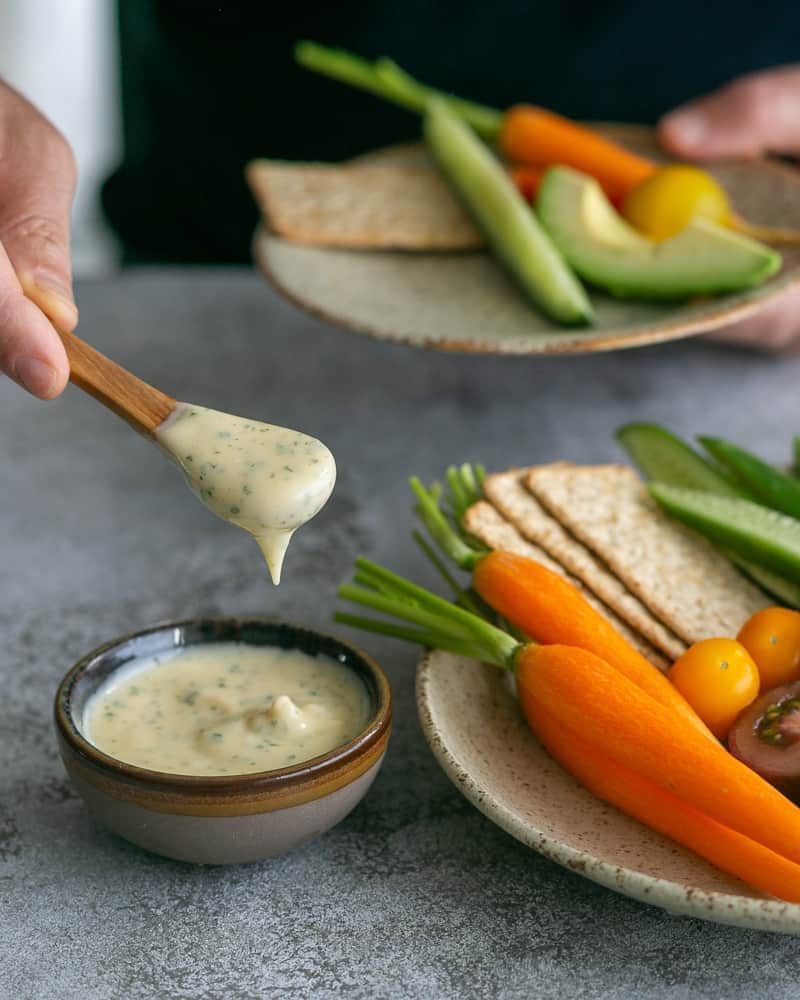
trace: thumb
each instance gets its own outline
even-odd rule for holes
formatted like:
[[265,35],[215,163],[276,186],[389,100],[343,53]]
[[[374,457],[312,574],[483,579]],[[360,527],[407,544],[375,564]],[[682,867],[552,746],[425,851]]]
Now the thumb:
[[669,152],[685,158],[719,158],[754,157],[770,152],[790,154],[800,153],[800,121],[797,110],[800,103],[800,66],[792,65],[741,77],[710,94],[685,104],[662,118],[658,126],[659,139]]
[[60,393],[68,379],[69,365],[63,345],[55,329],[42,310],[24,294],[8,256],[0,244],[0,369],[38,398],[51,399]]
[[73,299],[69,240],[68,217],[65,212],[52,211],[42,208],[9,225],[0,222],[0,240],[17,275],[23,290],[40,308],[56,326],[69,331],[74,329],[78,321],[78,313]]

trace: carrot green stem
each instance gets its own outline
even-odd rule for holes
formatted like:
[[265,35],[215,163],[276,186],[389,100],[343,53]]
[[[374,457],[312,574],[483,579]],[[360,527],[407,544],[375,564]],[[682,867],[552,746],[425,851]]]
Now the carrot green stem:
[[464,592],[443,561],[419,530],[412,531],[412,538],[421,550],[453,592],[455,598],[460,598]]
[[[405,620],[432,630],[441,629],[443,625],[442,616],[423,608],[366,588],[353,584],[344,584],[339,589],[339,596],[344,599],[391,615],[395,615]],[[451,619],[447,624],[447,633],[462,638],[469,638],[470,632]]]
[[356,570],[355,581],[381,592],[390,597],[411,605],[441,611],[443,605],[449,606],[449,602],[405,579],[363,558],[359,558],[356,562]]
[[422,84],[400,67],[393,60],[384,57],[377,60],[374,65],[379,78],[390,90],[389,96],[413,110],[422,111],[428,101],[436,97],[444,99],[452,111],[469,124],[484,140],[494,140],[499,134],[503,116],[498,110]]
[[[503,668],[512,668],[520,644],[506,633],[473,614],[376,564],[360,558],[356,564],[358,576],[372,586],[345,584],[340,587],[339,595],[342,599],[371,608],[388,616],[421,627],[400,633],[394,622],[375,622],[371,619],[362,619],[359,626],[414,641],[426,646],[445,649],[476,658]],[[373,623],[367,627],[364,622]],[[381,587],[380,591],[371,587]]]
[[433,492],[426,489],[417,477],[412,477],[409,481],[411,488],[418,500],[417,513],[437,545],[455,564],[468,571],[472,570],[483,554],[467,544],[450,524],[441,509]]
[[456,522],[460,525],[461,520],[465,512],[469,507],[483,496],[482,483],[485,473],[482,466],[473,467],[470,463],[463,463],[460,467],[452,466],[446,470],[446,477],[450,491],[450,500]]
[[458,519],[469,506],[471,502],[469,492],[466,483],[462,480],[461,471],[454,466],[450,466],[446,471],[446,477],[452,499],[452,504],[455,517]]
[[390,598],[395,598],[407,601],[409,603],[414,603],[393,585],[383,580],[376,578],[371,573],[363,572],[356,572],[353,577],[353,582],[382,594]]
[[391,589],[391,595],[405,602],[435,613],[449,616],[453,620],[458,620],[465,626],[474,630],[476,622],[480,625],[486,624],[474,614],[461,608],[418,585],[366,559],[360,558],[356,561],[357,570],[368,575],[371,579]]
[[439,91],[417,81],[390,59],[384,58],[371,62],[343,50],[325,47],[310,41],[300,41],[295,48],[295,59],[305,68],[369,92],[414,112],[421,113],[432,98],[438,97],[444,99],[452,111],[471,125],[484,139],[491,140],[498,136],[503,116],[498,110]]
[[412,534],[414,540],[427,558],[452,590],[454,602],[459,606],[487,620],[493,620],[494,615],[491,609],[471,590],[460,586],[458,582],[452,575],[443,561],[421,533],[415,530]]
[[468,493],[469,501],[470,505],[483,497],[483,481],[485,477],[485,471],[482,465],[478,465],[474,466],[469,463],[464,463],[460,468],[460,478]]
[[474,656],[474,647],[470,642],[442,636],[429,630],[411,628],[361,616],[352,615],[338,611],[334,616],[335,621],[361,630],[409,641],[427,648],[434,648],[445,649],[458,655]]

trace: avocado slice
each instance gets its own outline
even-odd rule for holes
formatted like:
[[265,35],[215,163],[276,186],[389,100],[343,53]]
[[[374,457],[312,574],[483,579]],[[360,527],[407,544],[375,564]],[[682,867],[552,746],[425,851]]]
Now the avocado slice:
[[615,211],[597,182],[587,175],[565,167],[553,167],[547,171],[542,181],[537,200],[537,212],[543,225],[558,249],[581,277],[619,297],[673,300],[693,295],[735,291],[759,284],[781,267],[781,256],[774,250],[752,239],[706,220],[696,219],[674,237],[658,242],[643,237]]

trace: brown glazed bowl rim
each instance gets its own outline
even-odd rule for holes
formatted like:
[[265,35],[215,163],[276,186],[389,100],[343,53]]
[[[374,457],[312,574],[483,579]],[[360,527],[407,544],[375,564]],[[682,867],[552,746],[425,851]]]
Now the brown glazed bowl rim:
[[[361,649],[333,635],[278,619],[255,616],[242,617],[200,617],[154,624],[107,641],[86,654],[72,666],[60,683],[55,696],[54,712],[57,731],[68,747],[93,771],[127,784],[160,792],[216,797],[232,793],[262,796],[307,785],[353,764],[383,739],[391,724],[392,696],[389,681],[378,663]],[[110,654],[147,637],[172,632],[173,637],[190,629],[194,632],[208,632],[218,637],[186,643],[172,643],[173,649],[194,645],[210,645],[214,642],[243,642],[249,645],[269,645],[309,652],[308,646],[316,647],[315,655],[323,653],[356,670],[368,686],[374,709],[368,722],[354,738],[324,754],[285,768],[234,775],[198,776],[156,771],[121,761],[99,749],[85,738],[74,718],[72,698],[76,685],[90,668]],[[273,636],[281,635],[292,641],[252,643],[240,637],[254,631]],[[110,668],[109,674],[127,665],[128,661]]]

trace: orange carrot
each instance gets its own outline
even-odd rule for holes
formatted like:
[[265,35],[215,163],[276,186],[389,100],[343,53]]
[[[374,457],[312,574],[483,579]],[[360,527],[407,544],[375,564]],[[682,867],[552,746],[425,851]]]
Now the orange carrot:
[[473,571],[473,586],[483,599],[506,620],[529,636],[544,644],[557,643],[588,650],[612,665],[631,681],[658,701],[688,720],[708,737],[713,739],[711,733],[671,682],[628,642],[600,612],[587,602],[583,594],[567,580],[530,558],[497,550],[489,553],[479,559]]
[[[601,658],[585,650],[562,645],[540,646],[522,643],[475,614],[436,595],[368,560],[358,559],[355,583],[341,585],[338,596],[389,616],[389,620],[337,614],[337,620],[363,629],[446,650],[515,671],[521,707],[533,730],[542,717],[556,722],[549,737],[552,753],[566,755],[574,742],[581,741],[598,760],[599,773],[613,787],[618,767],[628,771],[716,823],[788,861],[800,864],[800,810],[769,784],[673,710],[661,704]],[[734,839],[731,851],[718,860],[739,863],[747,846]],[[666,814],[654,812],[655,821],[678,829],[668,808]],[[778,863],[767,853],[763,859],[775,867]],[[606,759],[614,766],[605,772]]]
[[534,726],[539,709],[555,717],[561,730],[556,748],[578,737],[604,756],[675,795],[719,823],[730,828],[793,861],[800,863],[800,810],[766,781],[727,752],[721,745],[706,738],[596,655],[576,648],[556,645],[523,647],[516,657],[517,682],[522,711]]
[[535,705],[529,705],[529,723],[546,748],[559,763],[597,797],[613,805],[652,829],[684,845],[722,870],[739,878],[760,890],[790,902],[800,902],[800,866],[749,838],[717,822],[670,792],[613,761],[575,735],[564,736],[563,729],[553,715]]
[[543,172],[539,168],[523,165],[515,165],[510,168],[511,175],[515,185],[524,198],[531,203],[535,200],[542,177]]
[[656,169],[655,163],[631,152],[588,128],[547,110],[529,105],[516,105],[505,113],[499,137],[500,150],[508,161],[541,168],[556,165],[569,166],[595,177],[610,197],[621,198]]

